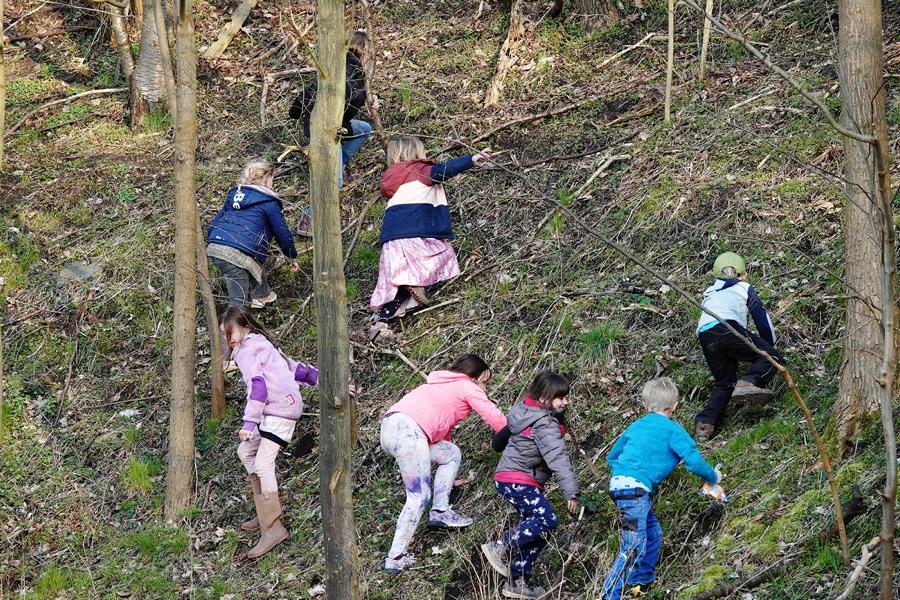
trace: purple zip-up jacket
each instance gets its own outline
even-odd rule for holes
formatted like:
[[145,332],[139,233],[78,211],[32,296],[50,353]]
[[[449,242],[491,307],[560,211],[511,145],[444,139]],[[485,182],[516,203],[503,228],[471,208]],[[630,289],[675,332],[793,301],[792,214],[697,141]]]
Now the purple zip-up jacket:
[[316,385],[318,378],[318,372],[315,367],[297,362],[283,354],[264,335],[249,333],[233,351],[232,357],[240,370],[248,391],[248,398],[243,417],[243,429],[253,432],[266,414],[292,420],[298,420],[303,411],[303,403],[300,391],[300,384],[307,387]]

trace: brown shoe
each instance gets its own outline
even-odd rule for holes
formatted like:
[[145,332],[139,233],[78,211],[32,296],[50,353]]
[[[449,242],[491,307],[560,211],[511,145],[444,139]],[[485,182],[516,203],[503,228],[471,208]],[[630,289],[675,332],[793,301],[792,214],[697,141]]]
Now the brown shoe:
[[[249,480],[254,499],[255,504],[257,496],[261,495],[261,487],[259,478],[255,473],[250,475]],[[244,531],[253,531],[259,529],[259,520],[257,516],[254,516],[253,518],[241,524],[240,529]]]
[[755,404],[763,404],[771,401],[774,397],[774,393],[768,389],[759,387],[744,379],[737,381],[731,397],[732,400],[738,403]]
[[696,421],[695,426],[694,440],[698,443],[704,443],[709,441],[713,436],[715,428],[715,425]]
[[426,295],[424,287],[420,286],[407,286],[407,290],[408,290],[412,298],[421,305],[429,305],[430,301]]
[[255,498],[258,517],[261,531],[260,538],[256,546],[247,553],[247,559],[257,559],[264,555],[289,536],[280,519],[282,512],[279,496],[277,492],[271,492],[267,494],[261,494]]

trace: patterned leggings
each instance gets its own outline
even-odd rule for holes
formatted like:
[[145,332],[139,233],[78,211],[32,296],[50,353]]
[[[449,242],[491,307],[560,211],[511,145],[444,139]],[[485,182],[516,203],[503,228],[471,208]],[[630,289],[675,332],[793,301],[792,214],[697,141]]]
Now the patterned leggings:
[[509,566],[513,579],[526,576],[530,573],[539,555],[547,543],[547,536],[558,526],[558,520],[551,506],[542,491],[536,486],[495,482],[495,487],[500,495],[517,509],[522,520],[518,526],[506,532],[502,538],[502,542],[514,551],[513,560]]
[[460,449],[450,442],[442,441],[431,445],[421,428],[408,416],[402,413],[394,413],[382,419],[380,438],[382,448],[396,459],[406,491],[406,501],[397,522],[394,538],[388,556],[395,559],[405,552],[426,507],[432,498],[431,464],[438,465],[434,479],[434,492],[432,508],[439,511],[448,509],[450,492],[460,465],[461,457]]

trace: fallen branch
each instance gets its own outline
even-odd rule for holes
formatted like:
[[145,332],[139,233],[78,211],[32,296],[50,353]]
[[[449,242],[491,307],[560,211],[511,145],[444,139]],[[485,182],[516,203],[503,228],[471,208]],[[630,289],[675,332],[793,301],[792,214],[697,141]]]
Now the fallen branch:
[[750,577],[731,584],[727,584],[699,594],[691,596],[691,600],[712,600],[729,595],[739,590],[747,590],[755,588],[770,580],[780,576],[790,566],[795,562],[799,554],[794,554],[768,566],[754,574]]
[[[314,73],[316,70],[312,67],[297,68],[280,71],[264,75],[259,106],[261,127],[266,125],[266,103],[269,86],[277,80],[285,77],[308,73]],[[282,158],[280,155],[278,162],[281,162]]]
[[208,60],[218,59],[229,45],[248,17],[251,11],[257,4],[259,0],[242,0],[241,4],[238,6],[232,14],[231,21],[222,28],[215,42],[206,50],[202,56]]
[[572,198],[577,199],[581,197],[595,179],[605,172],[611,164],[618,161],[629,160],[632,156],[629,154],[619,154],[615,155],[610,155],[606,156],[599,166],[583,185],[579,187],[577,191],[572,196]]
[[881,544],[881,537],[877,536],[861,548],[861,557],[850,577],[843,593],[836,598],[836,600],[846,600],[853,592],[864,569],[874,554],[875,549]]
[[377,352],[381,354],[397,357],[408,366],[417,374],[421,376],[422,378],[427,380],[427,375],[401,351],[398,349],[377,348]]
[[124,92],[129,88],[110,88],[98,90],[92,90],[80,93],[61,99],[46,103],[35,109],[27,113],[16,123],[4,133],[9,136],[19,128],[32,117],[46,109],[57,105],[66,104],[82,98]]
[[24,41],[38,39],[42,39],[64,35],[70,33],[82,31],[95,30],[97,26],[73,26],[60,30],[15,36],[10,36],[7,40],[11,43],[15,43],[20,41]]

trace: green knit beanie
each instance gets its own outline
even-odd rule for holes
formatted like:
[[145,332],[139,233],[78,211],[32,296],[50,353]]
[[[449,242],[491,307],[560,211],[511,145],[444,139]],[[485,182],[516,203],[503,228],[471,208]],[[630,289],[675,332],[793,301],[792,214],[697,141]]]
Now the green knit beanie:
[[721,278],[725,277],[722,272],[725,267],[733,267],[736,271],[736,276],[740,276],[746,272],[746,268],[744,260],[741,256],[733,252],[726,252],[719,255],[715,260],[713,267],[713,273],[717,278]]

